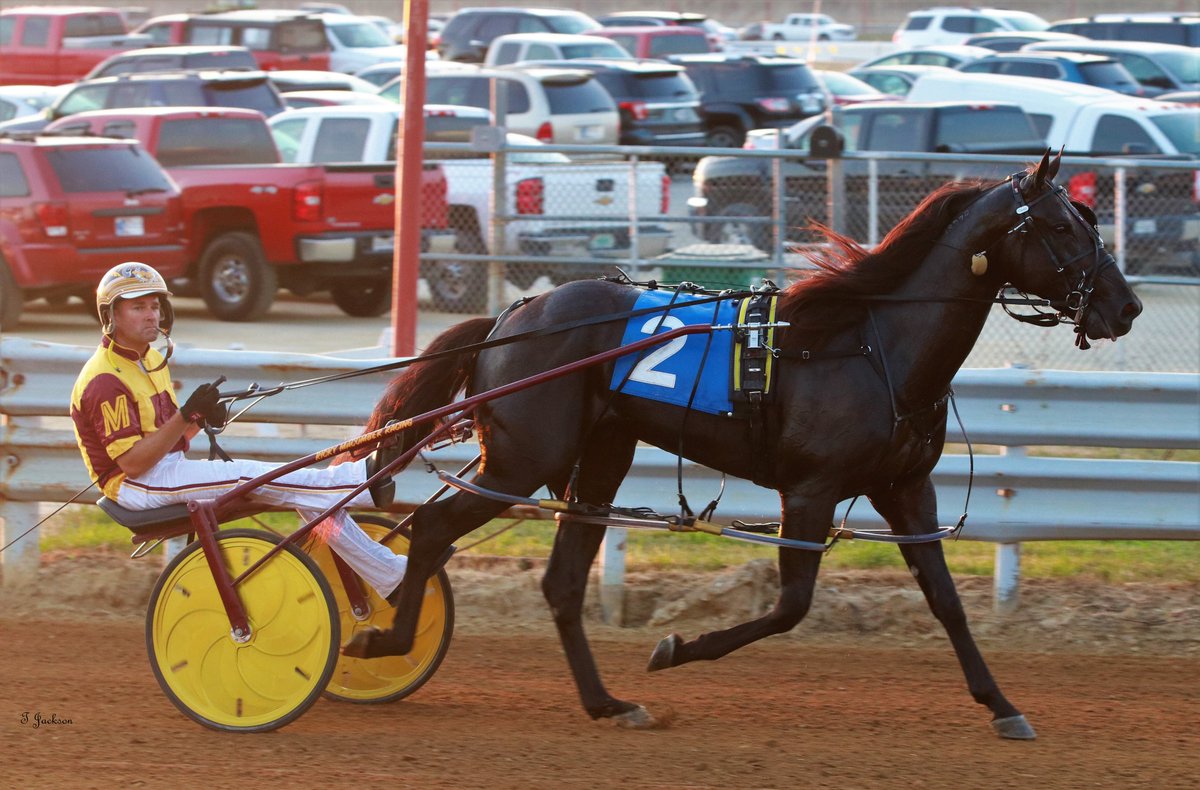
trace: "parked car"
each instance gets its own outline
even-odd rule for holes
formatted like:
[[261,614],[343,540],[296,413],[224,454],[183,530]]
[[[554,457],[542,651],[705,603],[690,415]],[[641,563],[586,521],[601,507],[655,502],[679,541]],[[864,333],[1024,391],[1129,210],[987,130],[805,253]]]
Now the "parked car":
[[1012,53],[997,53],[960,66],[958,70],[964,73],[985,73],[1011,75],[1049,79],[1086,84],[1128,95],[1143,95],[1142,86],[1120,63],[1108,57],[1083,53],[1053,52],[1016,52]]
[[41,85],[57,85],[81,78],[95,65],[111,55],[126,49],[147,46],[149,41],[146,37],[128,34],[125,20],[119,11],[110,8],[77,6],[24,6],[0,10],[0,85],[36,84]]
[[321,16],[330,50],[329,70],[352,74],[372,64],[405,59],[406,47],[397,43],[374,22],[365,18],[351,15],[326,13]]
[[479,63],[483,61],[489,44],[498,36],[513,33],[536,32],[548,32],[574,34],[589,33],[601,27],[596,20],[584,13],[568,10],[507,7],[489,8],[464,8],[451,17],[438,35],[436,49],[441,59]]
[[336,90],[302,90],[282,93],[283,98],[288,109],[331,106],[358,106],[371,105],[395,108],[396,103],[377,94],[358,91]]
[[266,73],[268,78],[278,91],[285,93],[297,91],[344,91],[371,94],[377,93],[378,87],[356,76],[333,71],[307,70],[279,70]]
[[841,106],[876,101],[894,101],[895,97],[874,88],[861,80],[844,72],[827,70],[815,70],[814,74],[829,94],[834,104]]
[[246,47],[217,45],[183,45],[179,46],[149,47],[115,54],[95,66],[83,79],[92,79],[129,73],[205,69],[231,70],[235,69],[258,70],[259,66],[251,52]]
[[270,116],[286,108],[283,99],[262,71],[202,71],[151,73],[135,73],[78,82],[40,115],[25,119],[15,119],[0,125],[0,131],[37,131],[53,121],[80,112],[104,109],[174,106],[211,106],[249,108]]
[[988,8],[939,7],[910,12],[892,36],[893,43],[906,47],[933,45],[962,44],[970,35],[998,31],[1038,31],[1047,29],[1050,25],[1039,16],[1028,12]]
[[51,86],[39,85],[10,85],[0,87],[0,122],[7,121],[16,118],[36,115],[42,112],[54,102],[70,85]]
[[490,44],[484,63],[488,66],[506,65],[521,62],[568,60],[580,58],[614,58],[633,57],[612,40],[600,36],[548,33],[517,33],[498,37]]
[[704,123],[707,146],[728,148],[741,146],[747,131],[758,128],[783,128],[825,109],[824,91],[808,66],[801,60],[768,56],[710,53],[712,54],[675,56],[670,61],[683,67],[701,95],[700,113]]
[[[354,75],[373,84],[379,89],[396,78],[400,77],[406,65],[405,61],[390,61],[367,67]],[[453,61],[435,60],[427,60],[425,64],[426,73],[452,71],[473,71],[477,66],[472,64]]]
[[896,65],[888,66],[858,67],[845,72],[849,75],[858,79],[879,91],[893,96],[902,97],[907,95],[918,78],[929,73],[952,71],[948,67],[925,65]]
[[[154,108],[82,113],[56,122],[60,131],[125,136],[140,141],[182,189],[181,200],[185,227],[178,236],[187,240],[187,277],[197,284],[210,313],[222,320],[253,321],[268,311],[280,286],[300,294],[328,288],[336,305],[349,315],[367,317],[383,314],[389,305],[393,250],[395,167],[283,164],[264,116],[248,109]],[[420,194],[422,245],[442,238],[450,248],[445,174],[435,164],[423,167]]]
[[760,36],[763,40],[784,41],[848,41],[857,39],[857,32],[853,25],[840,23],[828,14],[804,13],[791,13],[786,15],[782,23],[764,23]]
[[606,37],[616,43],[635,58],[652,58],[661,59],[672,55],[704,53],[714,51],[714,47],[703,29],[686,26],[644,26],[634,27],[601,28],[589,34]]
[[1094,41],[1086,40],[1077,42],[1058,42],[1027,45],[1023,51],[1039,52],[1049,50],[1069,52],[1082,52],[1110,57],[1120,62],[1142,86],[1150,97],[1158,92],[1179,90],[1200,89],[1200,49],[1176,45],[1134,41]]
[[616,103],[619,113],[619,142],[623,145],[701,146],[705,144],[705,130],[700,114],[700,96],[694,84],[687,75],[683,66],[656,60],[628,59],[603,60],[595,59],[579,59],[570,61],[561,61],[558,65],[589,71]]
[[[934,103],[871,102],[844,107],[841,121],[847,151],[936,152],[1034,154],[1046,149],[1028,116],[1017,105],[957,101]],[[692,177],[695,193],[688,206],[692,216],[731,220],[696,223],[697,234],[710,242],[749,243],[767,252],[773,248],[773,236],[769,222],[746,222],[744,218],[769,219],[772,212],[772,161],[716,155],[701,158]],[[809,240],[804,231],[810,221],[826,221],[826,159],[816,157],[807,159],[786,158],[781,162],[787,227],[794,230],[789,240]],[[880,190],[922,197],[949,180],[982,174],[986,168],[957,160],[940,161],[879,161]],[[847,225],[860,238],[867,223],[869,179],[867,161],[847,159],[843,164],[846,180]],[[808,150],[811,132],[827,122],[819,116],[802,121],[785,130],[758,130],[750,133],[746,147]],[[909,213],[915,203],[903,198],[879,201],[879,225],[885,231]]]
[[[491,108],[491,80],[508,87],[507,112],[503,124],[508,130],[533,137],[545,143],[613,145],[618,141],[619,116],[616,104],[603,85],[586,69],[573,67],[578,61],[560,61],[526,68],[505,67],[489,69],[434,71],[427,75],[425,103],[475,107],[486,110]],[[399,102],[400,79],[383,87],[379,95]]]
[[1005,31],[982,33],[970,36],[962,44],[969,46],[977,46],[1000,52],[1016,51],[1028,44],[1047,42],[1074,41],[1086,41],[1087,39],[1076,34],[1044,30],[1042,31]]
[[184,44],[218,44],[243,46],[252,51],[260,69],[329,69],[329,46],[321,17],[298,11],[272,10],[242,10],[211,14],[173,14],[152,18],[139,27],[135,32],[149,37],[153,45]]
[[629,12],[616,12],[596,19],[603,27],[660,26],[682,26],[702,28],[707,35],[713,51],[721,51],[726,44],[737,39],[737,34],[735,30],[705,15],[691,12],[657,11],[633,11]]
[[1060,21],[1048,27],[1051,31],[1072,33],[1096,40],[1141,41],[1200,47],[1200,15],[1194,12],[1190,14],[1101,14],[1086,18],[1079,18]]
[[990,55],[992,51],[982,47],[973,47],[962,45],[941,45],[916,47],[893,52],[862,63],[855,67],[859,69],[880,66],[909,65],[925,65],[955,68],[965,63]]
[[133,141],[88,138],[0,135],[0,331],[14,330],[25,301],[40,298],[92,293],[100,276],[112,266],[130,259],[145,261],[167,277],[183,274],[186,265],[179,189],[150,155]]

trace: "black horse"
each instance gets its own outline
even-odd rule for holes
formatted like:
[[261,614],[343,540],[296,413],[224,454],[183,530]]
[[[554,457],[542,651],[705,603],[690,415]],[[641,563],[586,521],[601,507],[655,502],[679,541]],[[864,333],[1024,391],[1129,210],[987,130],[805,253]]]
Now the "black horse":
[[[937,508],[930,474],[943,451],[950,381],[972,349],[1000,289],[1009,286],[1046,299],[1057,313],[1037,316],[1040,323],[1073,322],[1081,349],[1092,339],[1116,339],[1129,331],[1142,306],[1099,239],[1093,214],[1053,183],[1059,163],[1045,155],[1039,165],[1002,182],[951,183],[932,194],[870,254],[843,237],[828,233],[838,252],[827,254],[819,269],[782,291],[777,318],[790,324],[782,333],[776,398],[766,411],[766,451],[756,451],[744,421],[609,392],[613,363],[599,365],[486,402],[474,414],[484,458],[473,481],[486,488],[528,497],[542,486],[585,503],[611,503],[641,439],[709,467],[777,489],[782,501],[782,538],[824,542],[840,501],[864,494],[897,535],[927,534],[937,530]],[[371,418],[368,430],[448,404],[463,387],[476,394],[620,345],[623,322],[611,322],[414,365],[396,378]],[[542,584],[585,710],[592,718],[609,717],[626,726],[649,727],[658,723],[644,707],[609,695],[601,680],[582,626],[581,611],[589,569],[605,534],[604,526],[560,526]],[[411,646],[425,579],[449,544],[501,513],[507,504],[461,491],[416,510],[408,575],[402,583],[393,630],[361,633],[345,647],[346,654],[366,657],[407,653]],[[991,710],[994,728],[1003,738],[1035,738],[1024,716],[1003,696],[973,641],[939,542],[900,545],[901,552],[957,653],[973,698]],[[661,641],[650,658],[650,671],[720,657],[766,636],[792,630],[808,612],[822,552],[781,547],[779,554],[781,592],[775,608],[760,618],[686,641],[674,633]],[[439,336],[425,355],[580,319],[631,310],[640,290],[619,283],[588,281],[566,284],[512,311],[499,324],[488,318],[465,321]]]

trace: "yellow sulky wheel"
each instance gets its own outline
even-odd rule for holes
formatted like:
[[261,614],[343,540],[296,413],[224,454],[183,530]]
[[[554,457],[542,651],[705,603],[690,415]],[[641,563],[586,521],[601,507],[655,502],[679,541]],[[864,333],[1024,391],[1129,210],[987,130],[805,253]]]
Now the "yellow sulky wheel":
[[[395,701],[414,693],[434,675],[448,651],[454,626],[454,602],[449,580],[443,568],[427,582],[414,646],[409,655],[367,659],[340,656],[325,695],[335,700],[359,703],[381,703]],[[359,630],[372,626],[386,630],[392,626],[396,610],[367,586],[370,613],[365,619],[355,619],[328,547],[322,546],[312,553],[333,589],[344,642],[349,640]],[[397,522],[378,516],[355,513],[355,519],[369,536],[378,542],[395,527]],[[407,554],[410,534],[404,530],[387,545],[397,554]]]
[[[337,661],[340,638],[339,624],[330,587],[312,559],[290,544],[236,588],[253,630],[248,641],[238,644],[231,636],[231,628],[200,542],[190,544],[168,564],[152,592],[147,614],[146,639],[151,668],[168,698],[187,716],[206,726],[223,731],[256,732],[272,730],[294,721],[314,703],[328,683]],[[222,557],[234,578],[268,552],[280,538],[262,531],[237,529],[220,531],[216,536]]]

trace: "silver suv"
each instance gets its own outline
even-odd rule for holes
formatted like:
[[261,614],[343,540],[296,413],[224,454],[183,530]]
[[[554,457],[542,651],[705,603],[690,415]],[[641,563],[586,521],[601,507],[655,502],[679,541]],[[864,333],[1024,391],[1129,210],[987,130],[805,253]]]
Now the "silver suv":
[[982,33],[1006,31],[1043,31],[1050,25],[1043,18],[1029,12],[987,8],[947,7],[936,7],[909,13],[892,38],[893,43],[906,47],[933,45],[962,44],[968,37]]

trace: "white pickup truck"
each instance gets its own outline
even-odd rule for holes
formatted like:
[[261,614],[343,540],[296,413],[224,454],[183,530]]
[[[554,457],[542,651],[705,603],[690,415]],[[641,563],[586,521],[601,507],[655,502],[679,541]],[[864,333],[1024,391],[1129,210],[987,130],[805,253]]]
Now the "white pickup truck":
[[793,13],[787,15],[782,23],[763,23],[761,36],[762,40],[787,41],[848,41],[856,39],[856,29],[851,25],[839,23],[829,15],[808,13]]
[[[561,153],[540,150],[510,151],[505,168],[507,210],[501,250],[491,250],[493,216],[490,207],[494,167],[491,158],[448,158],[440,161],[446,175],[451,228],[458,233],[456,248],[459,253],[580,259],[576,262],[510,263],[506,268],[506,279],[526,289],[543,273],[555,284],[614,271],[603,260],[619,261],[630,256],[632,237],[636,236],[638,257],[651,258],[667,251],[672,232],[661,223],[668,211],[670,183],[662,162],[638,162],[635,185],[629,182],[636,170],[624,161],[573,160]],[[281,113],[270,121],[285,160],[303,163],[354,162],[377,163],[394,159],[397,110],[377,106],[310,107]],[[482,307],[486,294],[486,270],[477,262],[446,260],[422,264],[436,306],[449,311],[475,312]],[[533,138],[509,134],[509,145],[542,146]],[[636,209],[631,213],[630,193],[636,195]]]

